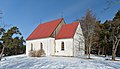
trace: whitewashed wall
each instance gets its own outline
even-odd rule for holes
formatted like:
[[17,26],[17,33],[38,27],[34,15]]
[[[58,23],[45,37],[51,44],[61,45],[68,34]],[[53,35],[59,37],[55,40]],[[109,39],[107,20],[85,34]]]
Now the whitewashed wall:
[[[56,51],[55,55],[62,56],[73,56],[73,39],[69,38],[71,39],[59,39],[55,40],[56,44]],[[61,45],[63,41],[64,43],[64,51],[61,50]]]
[[[74,43],[74,56],[83,56],[85,53],[85,45],[84,38],[80,24],[79,22],[79,24],[76,31],[74,37],[74,41],[73,39]],[[79,50],[79,48],[80,48],[80,49]]]
[[26,55],[29,55],[29,51],[31,50],[31,42],[33,45],[33,50],[39,50],[41,46],[40,43],[44,44],[43,45],[43,48],[46,54],[46,56],[53,55],[54,55],[54,48],[55,42],[54,44],[55,39],[53,38],[42,38],[42,39],[28,40],[26,42]]

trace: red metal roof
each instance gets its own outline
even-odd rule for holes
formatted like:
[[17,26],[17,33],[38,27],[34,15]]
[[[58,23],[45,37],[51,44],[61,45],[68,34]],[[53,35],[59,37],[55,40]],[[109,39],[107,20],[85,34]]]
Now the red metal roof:
[[63,19],[64,18],[60,18],[60,19],[55,20],[41,24],[38,25],[38,26],[30,35],[26,40],[30,40],[42,38],[46,38],[51,36],[51,35],[55,29]]
[[74,35],[76,30],[79,23],[78,22],[74,22],[70,24],[64,24],[61,28],[57,36],[56,35],[56,39],[69,38],[73,38]]

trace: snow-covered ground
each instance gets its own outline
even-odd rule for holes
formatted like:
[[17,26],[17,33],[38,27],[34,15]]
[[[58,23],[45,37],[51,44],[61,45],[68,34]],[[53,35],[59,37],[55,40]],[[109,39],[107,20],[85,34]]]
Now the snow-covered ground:
[[120,69],[120,61],[116,61],[104,60],[106,59],[102,57],[92,56],[94,58],[90,60],[91,59],[87,59],[72,57],[38,57],[40,58],[34,57],[28,57],[24,55],[18,55],[16,56],[12,56],[3,58],[1,62],[0,63],[0,69]]

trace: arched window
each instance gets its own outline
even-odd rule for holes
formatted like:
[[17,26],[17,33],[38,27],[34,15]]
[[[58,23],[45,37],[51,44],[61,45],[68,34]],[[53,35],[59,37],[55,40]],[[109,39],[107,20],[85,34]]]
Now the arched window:
[[61,45],[61,49],[63,52],[64,48],[64,42],[62,42]]
[[33,51],[33,44],[31,42],[31,51]]
[[40,43],[40,49],[43,49],[43,45],[44,44]]

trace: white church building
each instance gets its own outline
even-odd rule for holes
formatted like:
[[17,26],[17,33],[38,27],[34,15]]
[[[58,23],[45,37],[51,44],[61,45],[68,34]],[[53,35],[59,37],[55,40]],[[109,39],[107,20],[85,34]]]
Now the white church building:
[[81,27],[79,22],[75,22],[68,24],[66,24],[63,18],[58,19],[54,20],[44,23],[40,24],[39,24],[37,28],[30,34],[26,40],[26,55],[29,55],[29,51],[32,50],[38,50],[42,48],[45,52],[46,56],[77,56],[84,55],[85,53],[85,44],[83,35]]

